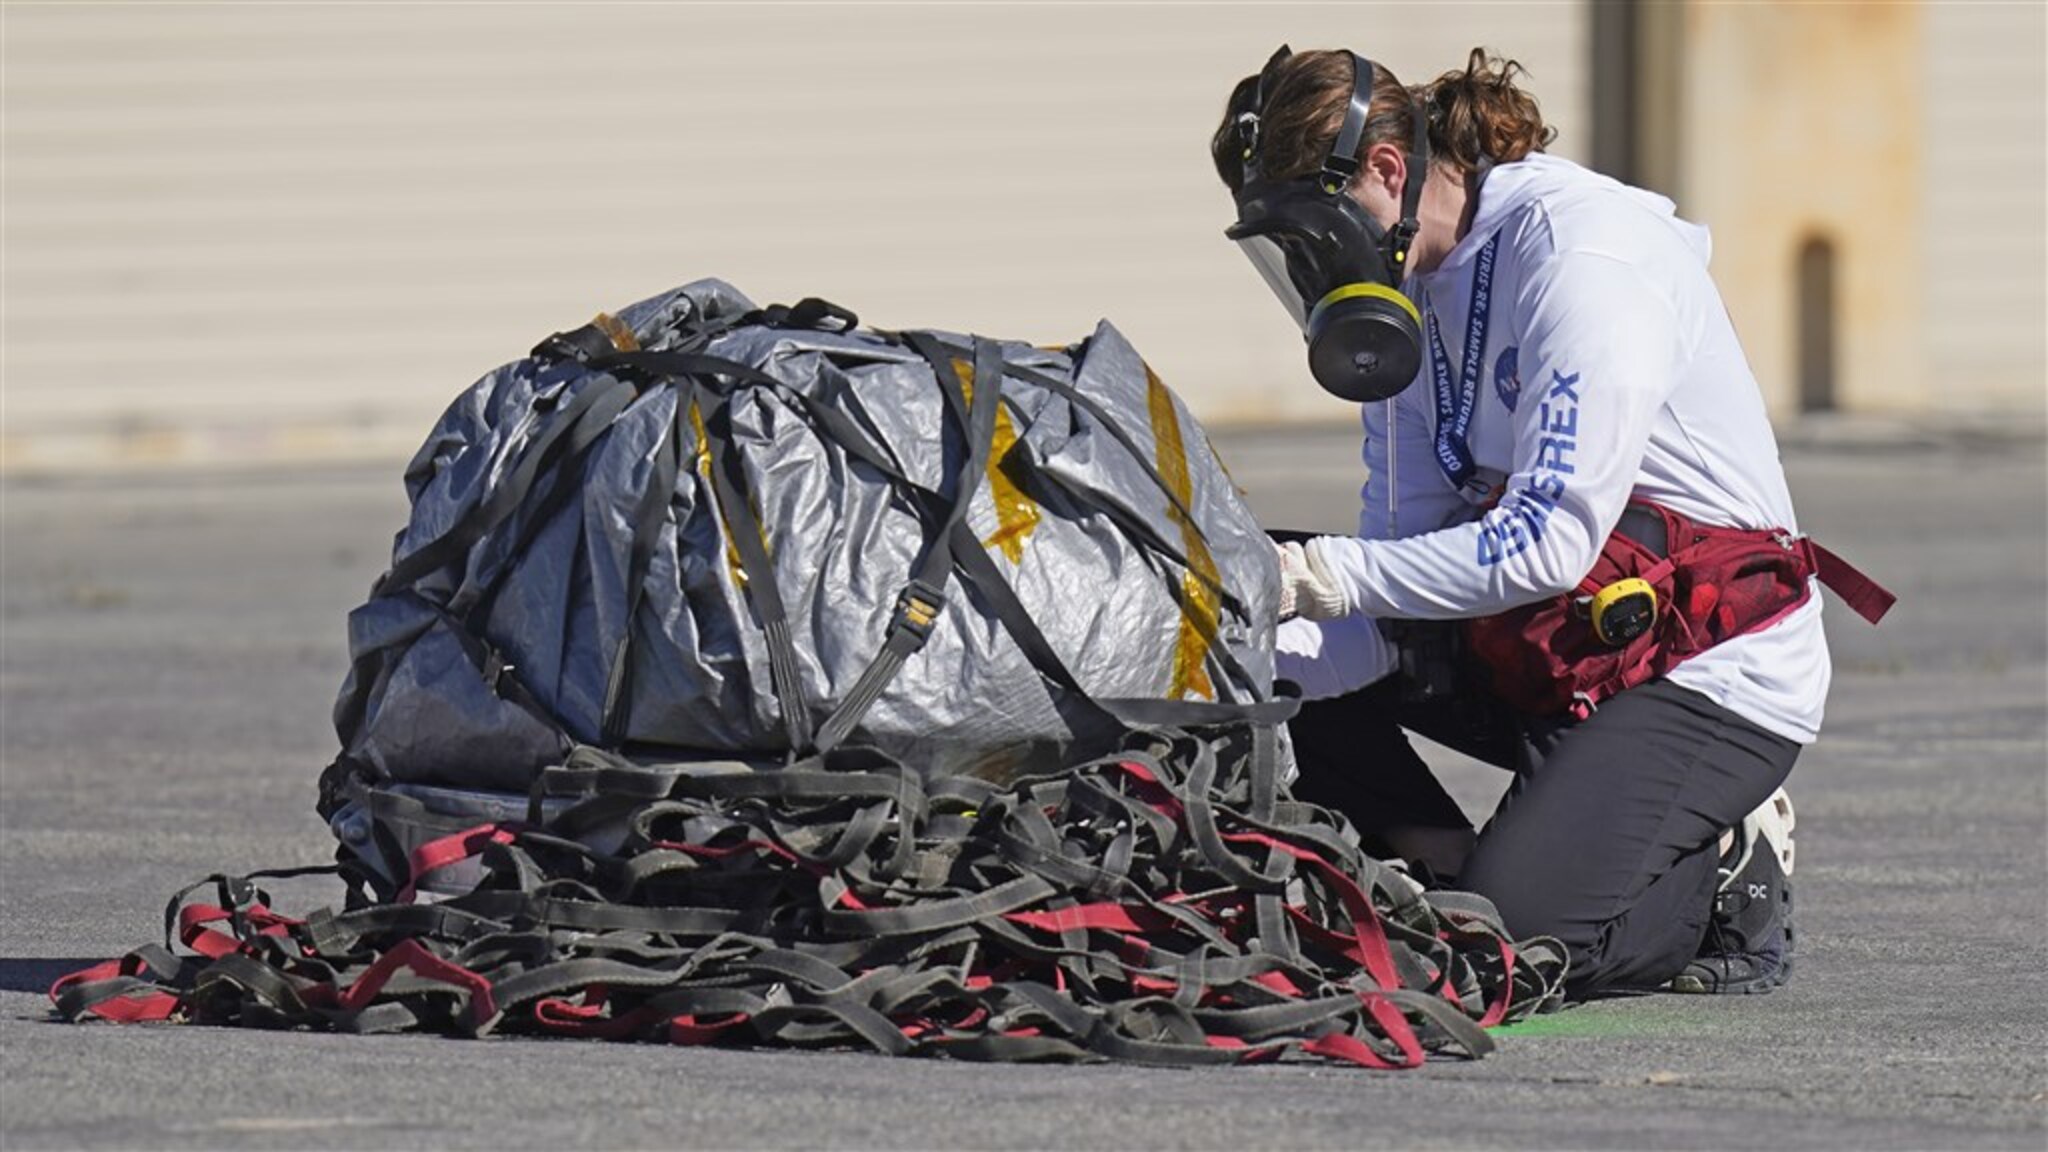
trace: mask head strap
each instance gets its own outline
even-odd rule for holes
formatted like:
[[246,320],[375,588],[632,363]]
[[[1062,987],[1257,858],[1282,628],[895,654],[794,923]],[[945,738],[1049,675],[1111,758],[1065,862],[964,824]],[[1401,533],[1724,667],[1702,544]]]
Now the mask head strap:
[[1248,183],[1258,178],[1258,155],[1260,118],[1264,111],[1268,97],[1277,85],[1277,75],[1280,65],[1292,55],[1290,46],[1283,44],[1271,56],[1259,74],[1248,104],[1238,107],[1234,120],[1240,146],[1244,182]]
[[1413,128],[1410,148],[1407,158],[1408,178],[1404,186],[1400,220],[1388,233],[1387,259],[1397,276],[1404,274],[1407,254],[1419,226],[1418,213],[1421,194],[1428,175],[1430,160],[1429,133],[1429,110],[1421,101],[1411,99],[1410,111]]
[[1324,161],[1317,181],[1325,193],[1333,196],[1344,193],[1359,170],[1358,151],[1370,113],[1370,104],[1376,71],[1370,61],[1354,53],[1347,53],[1353,61],[1353,83],[1344,121],[1337,137]]

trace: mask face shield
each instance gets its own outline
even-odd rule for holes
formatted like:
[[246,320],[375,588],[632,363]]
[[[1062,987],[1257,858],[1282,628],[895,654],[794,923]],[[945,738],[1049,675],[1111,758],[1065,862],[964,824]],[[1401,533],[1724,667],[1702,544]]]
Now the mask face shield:
[[1287,256],[1280,244],[1271,235],[1253,235],[1237,239],[1236,243],[1287,313],[1306,335],[1308,327],[1308,316],[1314,302],[1306,298],[1289,275]]
[[1385,252],[1389,235],[1346,195],[1323,192],[1314,182],[1297,181],[1280,184],[1248,184],[1238,198],[1239,221],[1225,232],[1236,243],[1307,338],[1313,375],[1326,390],[1353,403],[1383,399],[1406,387],[1420,367],[1421,336],[1416,308],[1395,287],[1400,281]]
[[1346,285],[1364,282],[1398,285],[1381,251],[1385,234],[1348,195],[1329,196],[1306,182],[1248,185],[1239,199],[1239,220],[1225,232],[1242,250],[1293,320],[1306,331],[1310,312],[1326,295]]

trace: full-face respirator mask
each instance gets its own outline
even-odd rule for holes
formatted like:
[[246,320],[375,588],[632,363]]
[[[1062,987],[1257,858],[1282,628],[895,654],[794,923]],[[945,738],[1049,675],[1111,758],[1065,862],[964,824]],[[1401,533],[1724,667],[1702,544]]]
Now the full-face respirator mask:
[[1423,338],[1419,310],[1399,289],[1417,227],[1417,210],[1428,167],[1427,119],[1420,107],[1413,109],[1414,135],[1408,157],[1400,220],[1391,228],[1381,228],[1349,194],[1370,110],[1376,68],[1371,61],[1350,53],[1355,73],[1344,122],[1319,172],[1303,179],[1267,180],[1260,174],[1259,125],[1280,64],[1292,54],[1284,45],[1268,62],[1244,105],[1230,110],[1243,152],[1244,179],[1236,196],[1238,221],[1227,230],[1306,335],[1311,373],[1323,388],[1344,400],[1362,403],[1390,398],[1410,384],[1422,366]]

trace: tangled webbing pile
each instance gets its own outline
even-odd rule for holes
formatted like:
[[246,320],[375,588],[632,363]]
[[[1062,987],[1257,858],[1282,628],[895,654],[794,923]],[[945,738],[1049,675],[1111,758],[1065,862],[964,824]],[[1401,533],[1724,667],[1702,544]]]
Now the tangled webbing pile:
[[[963,776],[930,781],[893,763],[848,756],[765,771],[726,765],[645,765],[582,748],[542,781],[548,793],[581,798],[545,825],[488,824],[426,844],[412,854],[412,882],[385,903],[353,884],[347,906],[295,919],[277,913],[254,880],[317,868],[208,879],[171,900],[164,944],[61,979],[50,993],[61,1016],[370,1032],[416,1030],[471,1037],[497,1032],[702,1043],[846,1047],[977,1060],[1126,1060],[1168,1064],[1246,1063],[1299,1053],[1378,1068],[1418,1066],[1433,1051],[1477,1058],[1493,1046],[1485,1030],[1555,1003],[1566,963],[1555,940],[1509,941],[1490,905],[1471,895],[1424,891],[1405,875],[1364,855],[1342,817],[1288,798],[1245,736],[1137,735],[1127,752],[1003,787]],[[416,886],[461,859],[482,867],[476,889],[439,902],[419,902]]]

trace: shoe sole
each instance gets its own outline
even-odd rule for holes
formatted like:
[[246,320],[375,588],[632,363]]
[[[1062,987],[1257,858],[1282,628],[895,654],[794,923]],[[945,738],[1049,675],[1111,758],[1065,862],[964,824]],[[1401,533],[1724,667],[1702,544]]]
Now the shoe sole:
[[[1683,973],[1671,979],[1665,988],[1674,993],[1696,995],[1765,995],[1787,984],[1793,972],[1796,956],[1797,933],[1793,913],[1793,896],[1788,882],[1782,890],[1782,912],[1785,940],[1785,947],[1779,967],[1769,976],[1711,987],[1703,979]],[[1789,804],[1786,800],[1787,815],[1786,826],[1790,827]],[[1782,798],[1782,792],[1772,801]]]

